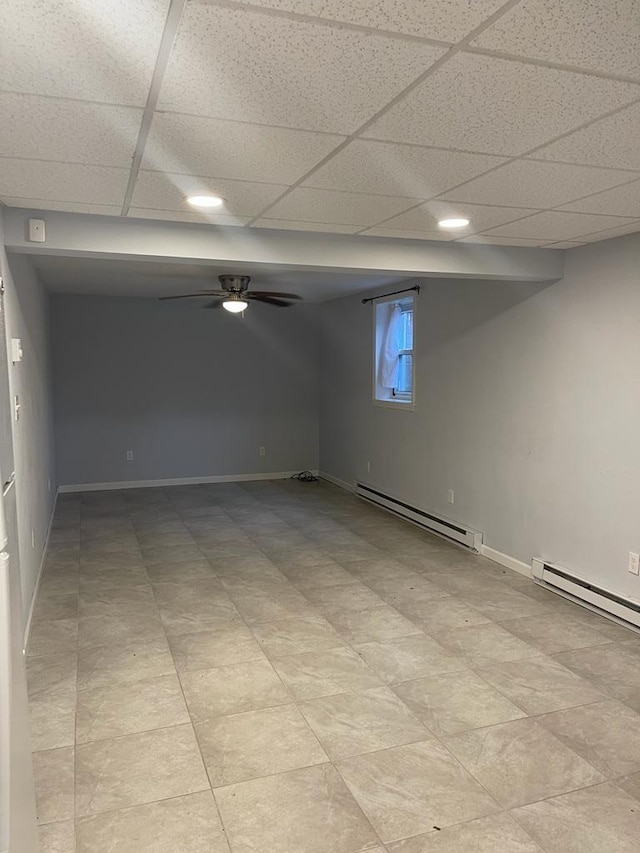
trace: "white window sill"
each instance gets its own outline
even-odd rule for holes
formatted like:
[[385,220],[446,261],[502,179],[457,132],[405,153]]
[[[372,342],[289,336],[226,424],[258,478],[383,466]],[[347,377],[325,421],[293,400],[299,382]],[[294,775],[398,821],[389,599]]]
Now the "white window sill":
[[415,411],[415,401],[385,400],[374,398],[373,402],[374,406],[406,411]]

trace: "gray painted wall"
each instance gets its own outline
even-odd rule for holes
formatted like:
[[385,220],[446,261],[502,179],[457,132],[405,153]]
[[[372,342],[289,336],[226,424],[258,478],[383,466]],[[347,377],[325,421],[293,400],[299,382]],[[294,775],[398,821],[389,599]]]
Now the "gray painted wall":
[[[372,404],[372,310],[353,297],[323,305],[320,469],[348,482],[358,478],[422,507],[482,530],[488,545],[528,563],[533,556],[543,556],[617,592],[640,600],[640,579],[627,572],[628,551],[640,548],[640,234],[583,247],[567,253],[565,279],[549,286],[500,282],[424,281],[417,308],[416,412],[388,410]],[[447,504],[447,490],[455,489],[455,505]]]
[[[48,296],[38,281],[29,259],[25,256],[5,255],[0,233],[0,264],[6,288],[5,295],[7,338],[21,338],[24,360],[15,366],[9,364],[9,379],[12,398],[18,394],[21,406],[20,421],[13,423],[14,457],[16,476],[16,498],[18,522],[20,567],[24,624],[26,625],[40,569],[55,498],[52,403],[51,398],[51,367],[48,319]],[[32,545],[31,530],[33,530],[36,544]]]
[[[318,467],[318,412],[319,344],[316,306],[308,305],[281,309],[252,304],[242,320],[223,311],[207,311],[192,303],[163,303],[150,299],[53,295],[51,300],[57,464],[60,484],[74,484],[293,471]],[[134,462],[126,462],[126,450],[134,451]],[[259,446],[266,446],[266,457],[259,457]]]

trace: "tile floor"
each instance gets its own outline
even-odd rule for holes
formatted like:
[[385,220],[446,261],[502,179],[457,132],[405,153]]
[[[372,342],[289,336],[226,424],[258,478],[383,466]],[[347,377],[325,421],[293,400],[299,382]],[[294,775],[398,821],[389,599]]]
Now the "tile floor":
[[37,798],[43,853],[458,853],[635,853],[640,847],[640,636],[539,588],[527,579],[430,536],[325,483],[282,481],[61,495],[34,618],[28,662]]

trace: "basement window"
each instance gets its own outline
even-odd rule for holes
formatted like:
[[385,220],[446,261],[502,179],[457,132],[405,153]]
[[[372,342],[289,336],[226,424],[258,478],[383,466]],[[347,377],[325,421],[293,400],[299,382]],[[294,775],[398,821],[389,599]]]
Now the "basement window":
[[414,347],[414,326],[415,300],[413,295],[396,300],[377,303],[375,307],[375,325],[374,402],[385,405],[412,409],[414,402],[414,376],[415,370]]

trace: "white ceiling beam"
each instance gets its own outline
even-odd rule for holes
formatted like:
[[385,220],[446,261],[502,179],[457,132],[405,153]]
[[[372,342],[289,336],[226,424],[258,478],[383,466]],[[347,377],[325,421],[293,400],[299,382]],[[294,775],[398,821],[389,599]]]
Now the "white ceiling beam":
[[[8,251],[37,255],[70,256],[193,264],[228,263],[231,269],[248,270],[269,267],[350,273],[374,272],[396,275],[530,281],[555,281],[563,276],[564,252],[553,250],[386,238],[230,227],[85,215],[72,213],[6,208],[3,212],[5,227],[5,241]],[[45,219],[47,240],[42,244],[28,241],[28,222],[30,218]]]

